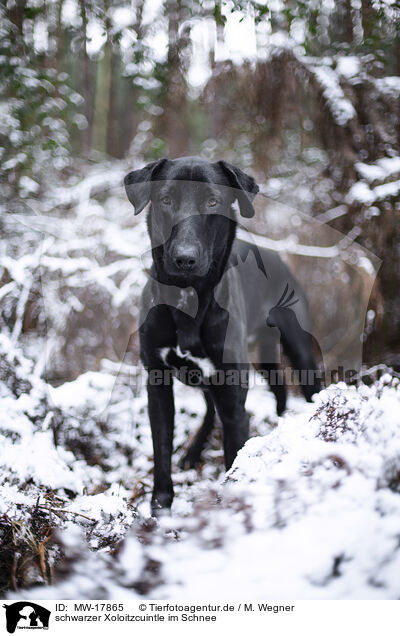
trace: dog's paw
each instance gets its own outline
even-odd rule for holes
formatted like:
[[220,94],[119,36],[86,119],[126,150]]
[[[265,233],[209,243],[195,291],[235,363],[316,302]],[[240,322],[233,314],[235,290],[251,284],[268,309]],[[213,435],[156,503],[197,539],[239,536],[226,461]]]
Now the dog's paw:
[[151,512],[153,517],[157,517],[170,514],[170,510],[172,503],[173,497],[173,493],[167,492],[158,492],[153,495],[151,503]]
[[282,403],[281,403],[278,401],[276,408],[276,412],[278,416],[282,416],[286,409],[286,401]]
[[154,507],[152,504],[151,509],[151,517],[158,520],[162,518],[167,518],[172,516],[171,508],[164,508]]
[[178,465],[181,470],[186,470],[195,469],[199,468],[202,464],[201,455],[196,453],[187,452],[179,461]]

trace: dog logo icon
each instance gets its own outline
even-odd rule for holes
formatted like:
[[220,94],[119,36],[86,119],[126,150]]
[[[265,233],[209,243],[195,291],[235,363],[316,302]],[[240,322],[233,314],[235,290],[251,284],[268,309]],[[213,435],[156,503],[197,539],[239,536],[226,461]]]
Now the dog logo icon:
[[8,633],[13,634],[17,628],[20,629],[48,629],[49,619],[51,612],[45,608],[35,603],[21,601],[23,602],[16,602],[9,605],[4,604],[3,606],[6,612],[6,626]]

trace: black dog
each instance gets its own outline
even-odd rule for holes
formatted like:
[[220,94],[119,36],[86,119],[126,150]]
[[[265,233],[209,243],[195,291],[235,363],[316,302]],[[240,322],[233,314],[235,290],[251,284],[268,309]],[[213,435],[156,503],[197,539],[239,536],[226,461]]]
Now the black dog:
[[[124,178],[127,195],[137,214],[150,203],[147,219],[152,248],[153,263],[150,279],[142,295],[140,336],[141,358],[149,373],[148,388],[148,405],[154,449],[154,487],[152,499],[153,512],[171,506],[173,495],[171,466],[174,420],[174,404],[172,384],[167,373],[173,372],[186,381],[192,377],[204,390],[207,406],[205,419],[182,462],[183,467],[196,465],[213,426],[216,409],[223,426],[225,467],[230,468],[238,451],[249,437],[249,417],[245,410],[247,383],[242,379],[249,367],[247,354],[248,338],[252,337],[258,345],[259,369],[269,377],[271,388],[276,397],[278,415],[284,411],[286,404],[286,388],[283,381],[276,382],[278,365],[277,351],[280,339],[294,369],[316,371],[317,367],[311,348],[311,342],[304,338],[296,339],[296,331],[282,332],[285,326],[268,326],[266,320],[271,309],[278,304],[285,284],[296,293],[297,304],[296,311],[297,320],[309,331],[310,319],[304,292],[287,267],[276,253],[235,238],[237,222],[233,202],[237,201],[241,216],[249,218],[254,215],[253,200],[259,189],[253,178],[223,160],[213,163],[197,157],[185,157],[174,160],[162,159],[130,173]],[[301,388],[307,400],[321,387],[315,373],[310,383]],[[217,375],[227,381],[212,382]],[[168,298],[168,289],[177,291]]]

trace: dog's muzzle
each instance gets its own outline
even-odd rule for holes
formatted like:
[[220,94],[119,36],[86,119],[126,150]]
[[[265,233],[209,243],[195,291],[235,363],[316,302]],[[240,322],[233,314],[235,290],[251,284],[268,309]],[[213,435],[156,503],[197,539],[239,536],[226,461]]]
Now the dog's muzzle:
[[172,252],[171,257],[176,267],[180,270],[186,272],[192,272],[196,270],[198,266],[200,258],[199,251],[196,246],[190,246],[181,245],[175,247]]

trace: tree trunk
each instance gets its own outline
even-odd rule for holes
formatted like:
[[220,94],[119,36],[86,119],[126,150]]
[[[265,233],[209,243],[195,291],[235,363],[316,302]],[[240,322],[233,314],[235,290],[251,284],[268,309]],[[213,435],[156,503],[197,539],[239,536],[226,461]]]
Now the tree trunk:
[[59,0],[57,8],[57,13],[56,36],[56,58],[55,62],[56,68],[58,73],[62,72],[64,65],[64,34],[62,22],[62,11],[64,3],[64,0]]
[[96,88],[94,116],[93,137],[93,147],[97,150],[103,153],[107,153],[108,126],[109,122],[110,100],[112,77],[112,43],[109,36],[104,46],[103,58],[98,62]]
[[17,30],[18,35],[22,38],[23,34],[23,25],[24,9],[26,4],[26,0],[16,0],[12,7],[8,11],[9,19],[15,26]]
[[79,0],[80,15],[82,20],[81,33],[82,68],[82,80],[81,89],[84,100],[84,112],[87,122],[87,128],[83,131],[82,142],[84,155],[88,155],[91,149],[92,139],[93,113],[90,71],[90,61],[87,50],[87,28],[88,20],[86,8],[86,0]]
[[345,9],[345,41],[351,44],[353,41],[353,25],[352,4],[352,0],[346,0]]
[[181,51],[184,45],[184,39],[179,37],[180,11],[180,5],[179,0],[167,0],[166,6],[168,21],[168,43],[167,74],[165,90],[165,98],[163,106],[164,110],[161,127],[161,135],[165,142],[167,152],[172,157],[179,156],[188,152],[190,145],[188,131],[185,125],[186,95],[186,88],[181,67]]
[[375,9],[373,8],[371,0],[361,0],[362,24],[364,37],[364,41],[370,39],[373,35],[374,31],[375,23],[377,19],[377,15]]
[[[119,120],[118,113],[118,89],[120,88],[117,79],[120,77],[118,65],[119,58],[112,49],[111,51],[110,72],[108,90],[107,135],[106,150],[108,155],[115,157],[121,157],[120,146],[121,134],[122,126]],[[122,117],[126,116],[123,113]]]

